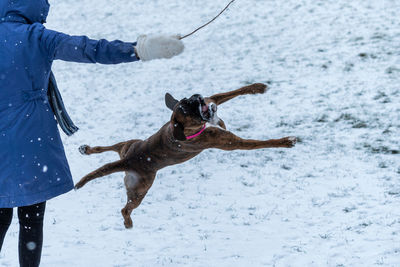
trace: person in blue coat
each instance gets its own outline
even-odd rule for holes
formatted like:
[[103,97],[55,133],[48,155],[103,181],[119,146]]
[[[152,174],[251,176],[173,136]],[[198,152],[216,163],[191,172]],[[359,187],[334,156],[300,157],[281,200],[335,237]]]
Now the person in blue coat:
[[139,36],[136,42],[93,40],[85,36],[72,36],[45,28],[43,24],[46,20],[50,6],[47,0],[0,0],[0,7],[0,252],[7,229],[10,224],[14,207],[18,207],[18,214],[20,226],[19,243],[19,260],[21,266],[38,266],[40,262],[43,234],[43,219],[46,201],[69,191],[73,188],[73,182],[53,111],[50,105],[47,95],[52,62],[58,60],[88,63],[114,64],[161,58],[170,58],[181,53],[184,47],[178,36]]

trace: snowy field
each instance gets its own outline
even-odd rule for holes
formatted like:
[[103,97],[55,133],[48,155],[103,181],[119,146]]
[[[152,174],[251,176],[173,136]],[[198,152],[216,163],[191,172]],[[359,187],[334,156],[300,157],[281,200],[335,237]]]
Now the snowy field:
[[[169,120],[171,113],[164,105],[164,94],[168,91],[179,99],[199,92],[205,96],[238,88],[249,83],[260,82],[269,84],[270,90],[264,95],[240,97],[220,107],[219,114],[225,121],[229,130],[244,138],[267,139],[295,135],[301,139],[295,148],[229,152],[210,150],[183,164],[166,168],[159,172],[153,186],[141,205],[133,214],[134,229],[125,230],[120,212],[126,201],[122,172],[96,180],[79,191],[73,191],[48,202],[46,218],[42,266],[104,267],[171,266],[400,266],[400,2],[396,0],[365,1],[259,0],[237,0],[227,12],[206,28],[185,40],[186,50],[182,55],[171,60],[159,60],[111,66],[55,62],[54,70],[68,110],[80,130],[75,136],[63,139],[75,182],[93,169],[118,158],[111,152],[89,156],[79,155],[79,145],[109,145],[130,139],[149,137]],[[199,0],[177,1],[147,0],[50,0],[52,7],[47,24],[48,28],[76,35],[85,34],[92,38],[117,39],[135,41],[140,33],[188,33],[217,14],[229,1]],[[18,224],[15,216],[0,256],[0,266],[18,266],[17,244]]]

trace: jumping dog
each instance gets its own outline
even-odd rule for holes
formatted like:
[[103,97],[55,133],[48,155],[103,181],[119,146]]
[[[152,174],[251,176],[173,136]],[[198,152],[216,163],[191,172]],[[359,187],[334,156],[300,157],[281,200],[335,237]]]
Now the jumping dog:
[[87,155],[109,151],[114,151],[119,154],[120,160],[105,165],[85,176],[75,185],[75,189],[79,189],[91,180],[117,172],[125,172],[124,182],[127,192],[127,204],[121,211],[126,228],[132,228],[131,212],[138,207],[155,180],[157,171],[167,166],[182,163],[196,156],[205,149],[214,148],[225,150],[234,150],[238,149],[247,150],[266,148],[292,148],[296,142],[296,137],[287,137],[262,141],[258,140],[243,139],[226,130],[225,122],[217,116],[217,107],[231,99],[240,95],[265,93],[267,88],[264,84],[256,83],[233,91],[217,94],[205,98],[198,94],[193,95],[189,98],[184,98],[179,101],[167,93],[165,97],[166,106],[173,111],[171,118],[159,131],[145,140],[135,139],[104,147],[91,147],[85,144],[79,148],[80,152]]

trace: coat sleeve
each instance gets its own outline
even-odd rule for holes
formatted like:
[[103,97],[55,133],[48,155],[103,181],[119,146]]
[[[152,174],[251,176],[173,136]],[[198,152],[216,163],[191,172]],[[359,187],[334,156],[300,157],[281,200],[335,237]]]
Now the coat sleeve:
[[119,64],[117,63],[131,62],[139,60],[135,54],[134,47],[137,43],[123,42],[118,40],[112,41],[108,41],[103,39],[99,40],[94,40],[84,36],[72,36],[43,28],[40,41],[42,46],[48,54],[51,60],[60,59],[60,60],[84,63]]

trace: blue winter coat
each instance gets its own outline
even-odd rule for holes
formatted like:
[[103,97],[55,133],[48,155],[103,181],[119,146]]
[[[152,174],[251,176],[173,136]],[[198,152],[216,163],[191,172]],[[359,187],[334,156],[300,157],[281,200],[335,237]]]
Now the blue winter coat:
[[55,119],[47,98],[47,89],[52,62],[56,59],[75,62],[113,64],[138,60],[134,53],[134,43],[125,43],[120,41],[92,40],[84,36],[71,36],[47,29],[43,26],[49,10],[48,0],[0,0],[0,208],[24,206],[38,203],[67,192],[73,188],[73,183],[70,171]]

